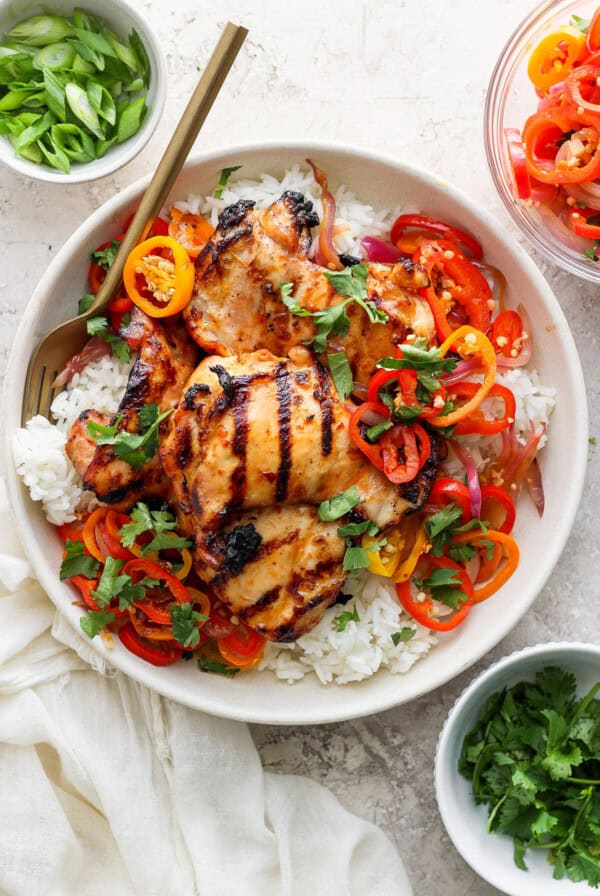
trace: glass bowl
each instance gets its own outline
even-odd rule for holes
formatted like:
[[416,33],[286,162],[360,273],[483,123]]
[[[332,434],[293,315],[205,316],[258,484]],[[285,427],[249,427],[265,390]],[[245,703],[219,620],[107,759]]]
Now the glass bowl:
[[598,6],[598,0],[548,0],[535,8],[530,15],[519,24],[504,48],[491,76],[484,111],[484,137],[487,159],[495,185],[506,207],[516,224],[537,250],[568,272],[590,281],[600,283],[600,261],[594,261],[584,256],[583,250],[593,243],[589,240],[581,240],[564,227],[574,246],[569,246],[561,241],[556,230],[557,218],[549,224],[542,205],[515,198],[512,173],[504,135],[504,128],[517,128],[521,131],[525,121],[537,108],[537,99],[534,87],[527,75],[527,65],[532,50],[542,38],[558,26],[567,24],[573,14],[589,19]]

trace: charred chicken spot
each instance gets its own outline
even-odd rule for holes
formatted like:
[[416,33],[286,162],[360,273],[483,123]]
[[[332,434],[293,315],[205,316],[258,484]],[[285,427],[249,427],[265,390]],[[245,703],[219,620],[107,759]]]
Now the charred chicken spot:
[[197,394],[210,394],[210,387],[204,383],[195,383],[187,390],[184,396],[184,408],[187,410],[194,410],[194,400]]
[[215,365],[210,368],[211,372],[215,373],[223,390],[225,402],[219,402],[223,409],[233,402],[235,395],[235,388],[233,378],[225,368],[221,365]]
[[430,285],[430,280],[428,275],[423,266],[409,258],[403,258],[398,263],[412,280],[411,285],[410,283],[411,288],[422,288]]
[[238,575],[249,560],[255,556],[262,542],[262,538],[252,523],[235,526],[225,537],[225,548],[222,569],[234,575]]
[[317,226],[320,222],[319,216],[314,210],[313,203],[305,198],[301,193],[293,191],[285,191],[281,198],[295,218],[299,234],[306,228],[310,229]]
[[361,263],[361,259],[357,257],[350,254],[344,253],[339,253],[338,255],[340,262],[345,267],[351,267],[357,265]]
[[218,218],[218,225],[221,231],[225,231],[240,224],[248,211],[254,208],[256,202],[248,200],[241,200],[225,208]]

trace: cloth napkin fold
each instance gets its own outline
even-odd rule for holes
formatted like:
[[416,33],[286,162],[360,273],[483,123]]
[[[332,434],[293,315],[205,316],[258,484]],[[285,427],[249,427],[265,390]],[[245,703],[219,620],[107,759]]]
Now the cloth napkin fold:
[[110,670],[98,670],[98,655],[64,622],[35,580],[19,546],[0,480],[0,526],[4,546],[0,566],[0,896],[219,896],[303,896],[410,896],[412,891],[401,861],[391,843],[379,829],[345,811],[327,790],[303,777],[264,773],[246,725],[215,718],[183,707]]

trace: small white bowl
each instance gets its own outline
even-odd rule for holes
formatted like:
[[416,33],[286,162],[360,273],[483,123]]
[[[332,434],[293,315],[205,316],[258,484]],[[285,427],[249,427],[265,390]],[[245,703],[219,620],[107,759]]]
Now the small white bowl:
[[557,666],[573,673],[577,679],[579,695],[586,693],[600,677],[600,646],[574,642],[549,642],[529,647],[503,658],[477,677],[459,697],[448,716],[439,739],[435,763],[435,786],[439,810],[450,839],[464,859],[481,877],[509,896],[576,896],[592,892],[586,882],[574,883],[567,879],[555,880],[545,851],[528,851],[525,858],[529,871],[522,871],[513,863],[513,838],[500,833],[487,834],[488,807],[474,803],[471,783],[458,772],[458,763],[464,737],[475,724],[488,698],[505,687],[511,687],[524,680],[533,680],[535,673],[547,666]]
[[[93,14],[107,23],[118,35],[127,37],[132,30],[137,31],[148,55],[151,73],[147,97],[148,112],[142,125],[135,135],[121,144],[117,144],[110,148],[102,158],[85,163],[72,163],[70,174],[65,173],[44,164],[36,164],[16,155],[7,137],[0,136],[0,161],[22,174],[31,178],[48,182],[67,184],[91,181],[111,174],[133,159],[147,143],[156,128],[164,107],[167,75],[164,57],[157,37],[145,18],[126,0],[94,0]],[[79,5],[77,0],[52,0],[48,4],[34,0],[0,0],[0,43],[8,31],[17,23],[32,16],[47,13],[69,14]]]

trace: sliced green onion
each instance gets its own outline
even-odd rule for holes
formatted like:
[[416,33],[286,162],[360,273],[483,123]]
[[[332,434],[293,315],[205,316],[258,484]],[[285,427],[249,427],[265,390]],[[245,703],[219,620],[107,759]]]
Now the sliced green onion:
[[130,139],[139,129],[147,113],[146,92],[150,77],[150,66],[147,51],[135,30],[126,39],[111,31],[101,19],[77,7],[70,15],[52,14],[33,16],[15,25],[0,44],[0,135],[9,139],[18,154],[40,164],[45,163],[67,173],[72,162],[83,163],[103,156],[113,145]]
[[49,69],[53,71],[60,69],[67,69],[72,66],[76,56],[76,52],[72,45],[66,42],[59,42],[47,46],[40,49],[36,54],[33,61],[33,65],[38,69]]
[[123,108],[119,116],[117,131],[117,142],[121,143],[125,141],[135,134],[139,129],[146,111],[145,97],[140,97]]
[[73,33],[73,29],[67,18],[57,15],[38,15],[25,20],[17,24],[7,33],[7,38],[33,46],[43,46],[60,41],[64,38]]
[[86,91],[73,82],[67,82],[65,89],[66,99],[69,106],[74,115],[99,139],[103,139],[104,137],[98,116],[96,112],[92,107]]

